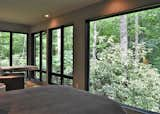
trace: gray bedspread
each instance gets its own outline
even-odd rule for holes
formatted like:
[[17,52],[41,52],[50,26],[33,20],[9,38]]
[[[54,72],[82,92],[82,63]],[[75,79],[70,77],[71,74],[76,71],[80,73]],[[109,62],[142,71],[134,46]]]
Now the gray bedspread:
[[119,105],[106,97],[99,96],[95,95],[79,90],[64,86],[44,86],[46,87],[41,87],[29,89],[14,91],[9,92],[2,94],[0,94],[0,114],[124,114],[123,110],[121,109]]

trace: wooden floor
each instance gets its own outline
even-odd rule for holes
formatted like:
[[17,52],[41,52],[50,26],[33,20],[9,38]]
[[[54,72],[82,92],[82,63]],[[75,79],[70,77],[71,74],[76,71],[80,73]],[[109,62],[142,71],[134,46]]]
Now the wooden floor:
[[30,88],[37,87],[49,85],[45,82],[41,82],[33,80],[28,80],[26,81],[25,82],[25,88]]

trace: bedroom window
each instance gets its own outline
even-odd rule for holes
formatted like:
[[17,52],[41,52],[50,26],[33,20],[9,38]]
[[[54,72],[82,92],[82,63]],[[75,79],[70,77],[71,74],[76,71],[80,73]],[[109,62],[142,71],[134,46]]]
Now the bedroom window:
[[0,32],[0,66],[14,66],[23,65],[27,65],[27,34],[22,33],[8,32]]
[[57,84],[72,85],[73,81],[72,78],[73,80],[73,26],[65,26],[67,27],[62,27],[55,29],[54,29],[50,32],[52,32],[52,77],[51,81],[53,84]]
[[34,36],[34,47],[35,59],[35,63],[34,61],[35,65],[39,68],[38,69],[35,73],[35,78],[41,81],[46,81],[46,41],[47,35],[46,37],[46,32],[38,32],[40,33],[35,33]]
[[108,18],[99,20],[91,21],[90,20],[89,25],[90,30],[89,37],[89,90],[91,93],[105,95],[109,96],[112,99],[123,104],[149,111],[158,112],[160,113],[160,8],[156,8],[123,15]]

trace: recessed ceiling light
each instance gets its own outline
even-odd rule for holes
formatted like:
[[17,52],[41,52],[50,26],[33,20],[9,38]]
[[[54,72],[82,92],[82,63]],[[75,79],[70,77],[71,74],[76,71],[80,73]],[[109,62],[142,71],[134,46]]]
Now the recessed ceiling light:
[[49,14],[45,14],[44,17],[46,18],[50,18],[50,15]]

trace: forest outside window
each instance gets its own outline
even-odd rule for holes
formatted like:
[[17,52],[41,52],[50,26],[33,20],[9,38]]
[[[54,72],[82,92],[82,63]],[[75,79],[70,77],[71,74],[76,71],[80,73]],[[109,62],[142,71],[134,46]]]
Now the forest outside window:
[[10,66],[10,33],[8,32],[0,32],[0,66]]
[[27,34],[22,33],[6,32],[0,32],[0,66],[22,66],[27,65]]
[[70,27],[65,27],[64,30],[64,68],[63,71],[64,69],[64,74],[69,76],[73,76],[73,26],[68,26]]
[[55,84],[61,84],[68,85],[72,85],[73,81],[73,63],[73,26],[65,26],[67,27],[62,27],[55,29],[54,29],[50,32],[52,32],[52,75],[51,82]]
[[46,55],[47,55],[46,52],[46,43],[47,39],[46,39],[47,37],[46,32],[38,32],[40,33],[36,33],[32,36],[34,36],[34,55],[35,53],[34,59],[34,63],[38,68],[38,69],[35,73],[35,78],[41,81],[46,81],[47,77],[46,79],[46,60],[47,62]]
[[[34,46],[35,50],[34,48],[35,52],[35,64],[38,68],[39,71],[40,69],[40,33],[36,33],[38,34],[34,34]],[[38,70],[35,74],[35,78],[37,79],[40,79],[40,73]]]
[[53,37],[52,35],[52,72],[59,74],[60,74],[61,70],[61,29],[55,29],[57,30],[53,30],[52,33]]
[[89,53],[89,67],[89,89],[91,93],[97,94],[106,95],[118,102],[128,105],[146,110],[160,113],[160,8],[157,8],[128,14],[94,21],[90,21],[89,25],[90,29]]
[[27,42],[27,35],[25,34],[13,33],[13,38],[12,43],[13,41],[12,47],[13,45],[12,58],[13,59],[12,62],[13,62],[12,65],[14,66],[27,65],[27,44],[26,46]]

